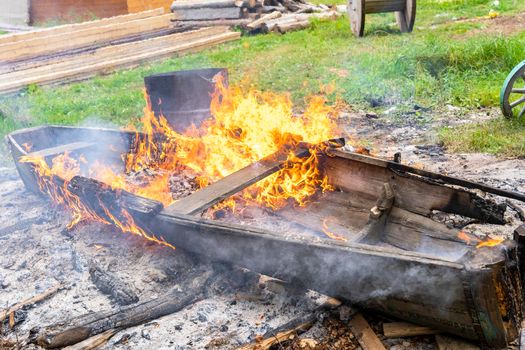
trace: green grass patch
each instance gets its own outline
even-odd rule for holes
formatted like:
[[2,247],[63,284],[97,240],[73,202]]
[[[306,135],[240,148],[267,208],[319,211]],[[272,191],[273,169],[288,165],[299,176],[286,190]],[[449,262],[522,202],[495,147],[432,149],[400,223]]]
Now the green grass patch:
[[525,123],[515,120],[509,121],[502,118],[482,124],[468,125],[459,127],[442,129],[440,133],[440,138],[449,151],[456,152],[479,152],[497,154],[512,157],[525,157]]

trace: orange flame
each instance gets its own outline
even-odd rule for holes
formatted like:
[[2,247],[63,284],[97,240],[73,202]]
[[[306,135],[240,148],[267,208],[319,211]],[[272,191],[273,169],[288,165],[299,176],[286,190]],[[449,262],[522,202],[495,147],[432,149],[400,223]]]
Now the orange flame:
[[503,242],[505,240],[501,238],[489,238],[484,241],[482,241],[476,245],[476,248],[487,247],[491,247],[496,246]]
[[[124,155],[125,173],[117,172],[109,166],[98,163],[92,164],[87,175],[116,189],[122,189],[144,197],[157,200],[168,206],[173,202],[169,181],[170,175],[183,172],[194,174],[197,187],[201,188],[276,152],[297,147],[300,143],[317,145],[336,136],[336,111],[327,105],[324,97],[314,96],[308,99],[307,106],[302,114],[295,115],[289,96],[253,90],[245,91],[239,87],[225,87],[222,75],[217,75],[216,80],[216,90],[212,97],[210,109],[213,117],[204,121],[200,127],[191,126],[183,134],[173,130],[164,117],[156,117],[146,96],[147,103],[142,120],[142,133],[136,131],[131,152]],[[319,153],[323,148],[311,146],[309,158],[300,159],[290,151],[286,165],[279,171],[244,190],[238,198],[245,204],[260,205],[276,210],[290,203],[305,205],[310,197],[319,190],[325,191],[332,189],[327,180],[319,170]],[[66,153],[53,159],[51,167],[42,159],[25,157],[22,161],[34,163],[42,191],[49,193],[56,203],[69,207],[73,214],[72,226],[85,219],[109,222],[123,230],[171,247],[168,243],[149,234],[135,224],[129,213],[123,212],[118,218],[105,208],[107,218],[101,217],[82,204],[78,197],[67,191],[67,183],[72,177],[81,173],[79,163]],[[140,183],[130,181],[128,173],[141,171],[152,170]],[[65,186],[57,186],[53,180],[56,176],[66,181]],[[235,202],[231,198],[221,205],[233,209]],[[81,156],[80,162],[87,163]]]
[[323,233],[328,237],[335,240],[346,241],[348,239],[344,237],[337,234],[333,232],[329,229],[329,221],[335,221],[337,224],[337,218],[332,216],[328,216],[330,217],[326,217],[323,221]]

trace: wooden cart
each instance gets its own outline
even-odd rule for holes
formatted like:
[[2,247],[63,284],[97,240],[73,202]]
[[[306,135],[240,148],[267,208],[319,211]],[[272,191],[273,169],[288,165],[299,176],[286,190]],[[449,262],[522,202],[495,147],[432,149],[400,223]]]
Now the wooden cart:
[[398,25],[402,33],[412,32],[414,26],[416,11],[416,0],[348,0],[348,9],[347,7],[352,32],[358,37],[364,36],[365,14],[391,12],[395,12]]

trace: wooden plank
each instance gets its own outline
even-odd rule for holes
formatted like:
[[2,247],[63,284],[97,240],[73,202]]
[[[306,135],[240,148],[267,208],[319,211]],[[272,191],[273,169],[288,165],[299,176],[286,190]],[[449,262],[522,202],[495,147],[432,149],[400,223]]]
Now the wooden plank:
[[181,0],[177,0],[172,3],[171,8],[172,11],[182,10],[187,9],[208,8],[212,8],[216,9],[221,8],[235,7],[239,7],[243,6],[244,0]]
[[358,313],[349,321],[349,325],[352,331],[356,337],[363,350],[386,350],[383,344],[372,329],[368,323],[362,315],[363,314]]
[[[19,62],[8,66],[0,67],[0,76],[3,81],[13,81],[25,78],[29,75],[38,75],[68,68],[73,68],[82,65],[86,65],[99,62],[106,59],[114,59],[120,56],[129,56],[147,52],[160,50],[181,42],[198,38],[224,33],[228,28],[224,26],[214,28],[210,28],[166,35],[132,42],[106,46],[93,49],[71,55],[62,55],[52,58],[38,59]],[[6,70],[7,69],[13,69],[13,71]]]
[[503,215],[505,208],[498,205],[493,201],[481,197],[473,193],[460,189],[453,188],[433,182],[426,178],[396,171],[390,163],[377,158],[369,157],[362,158],[355,155],[343,152],[328,150],[330,156],[326,158],[324,170],[331,184],[345,191],[352,191],[366,193],[370,195],[378,193],[383,183],[388,182],[392,184],[396,193],[396,206],[424,216],[430,215],[432,210],[436,210],[458,214],[478,219],[484,222],[499,224],[504,223]]
[[126,22],[164,14],[164,10],[161,8],[156,8],[158,9],[131,14],[116,16],[103,19],[73,24],[64,25],[40,29],[28,32],[4,35],[0,36],[0,45],[10,43],[18,42],[51,36],[61,34],[66,34],[85,29]]
[[436,335],[435,340],[436,338],[437,348],[439,350],[480,350],[480,347],[473,344],[457,338],[444,335]]
[[151,17],[126,22],[107,25],[79,30],[71,33],[61,34],[27,40],[21,42],[9,43],[0,45],[0,60],[7,61],[21,60],[26,58],[39,56],[82,47],[100,44],[128,36],[134,35],[166,28],[170,27],[171,14]]
[[[165,214],[176,213],[190,215],[195,215],[211,207],[217,203],[246,188],[258,181],[274,173],[280,169],[286,164],[288,157],[288,153],[279,152],[267,157],[244,168],[202,189],[183,199],[178,201],[164,209]],[[309,149],[299,148],[294,152],[297,157],[306,157],[309,153]]]
[[227,32],[195,40],[191,40],[178,44],[173,44],[162,49],[153,50],[135,55],[119,55],[119,58],[104,60],[93,64],[83,65],[73,68],[46,73],[36,76],[29,75],[24,79],[0,84],[0,91],[4,92],[10,92],[18,90],[29,84],[48,84],[58,82],[65,82],[76,81],[90,77],[102,72],[108,73],[120,67],[127,67],[139,64],[144,61],[148,61],[152,59],[157,59],[175,54],[182,54],[192,52],[196,52],[218,44],[238,39],[240,38],[240,32]]
[[60,56],[50,60],[32,60],[35,66],[30,66],[26,69],[5,73],[1,75],[2,81],[15,81],[27,78],[28,76],[37,76],[55,71],[60,71],[100,62],[104,60],[117,58],[123,56],[131,56],[149,52],[161,50],[176,44],[190,40],[224,33],[228,28],[223,26],[223,27],[204,29],[179,33],[148,39],[116,45],[107,46],[88,51],[84,53],[80,53],[70,56]]
[[242,18],[242,9],[237,7],[230,7],[226,8],[207,8],[191,9],[173,10],[173,20],[203,20],[226,19],[235,19]]
[[391,322],[389,323],[383,323],[383,333],[386,338],[392,338],[411,337],[416,336],[437,334],[441,331],[432,328],[413,324],[406,322]]
[[41,150],[29,153],[27,157],[35,157],[42,158],[53,157],[62,154],[66,152],[73,152],[90,148],[96,146],[96,143],[88,142],[74,142],[76,143],[65,144],[54,147]]

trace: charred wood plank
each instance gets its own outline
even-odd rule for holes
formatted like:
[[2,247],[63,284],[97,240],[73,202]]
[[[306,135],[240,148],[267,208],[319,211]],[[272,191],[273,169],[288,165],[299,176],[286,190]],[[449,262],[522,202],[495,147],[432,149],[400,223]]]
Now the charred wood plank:
[[193,279],[183,291],[173,290],[158,298],[154,299],[138,304],[128,306],[115,310],[103,312],[97,312],[84,315],[41,328],[33,328],[30,332],[29,341],[45,348],[58,348],[72,345],[112,329],[123,329],[142,324],[151,320],[170,314],[177,312],[186,307],[204,298],[206,290],[207,281],[209,277],[209,273],[205,273]]
[[[288,153],[284,152],[278,152],[250,165],[220,180],[165,208],[163,212],[167,214],[174,213],[193,215],[197,214],[211,207],[217,203],[246,188],[258,181],[274,173],[280,169],[286,164],[288,157]],[[302,158],[309,155],[309,150],[305,148],[299,148],[294,151],[295,156]]]
[[480,347],[473,344],[457,338],[443,335],[436,335],[435,340],[436,338],[437,348],[439,350],[480,350]]
[[363,314],[358,313],[350,320],[349,325],[352,331],[356,337],[363,350],[387,350],[383,344],[372,329],[368,323],[362,315]]
[[79,343],[63,348],[63,350],[93,350],[98,349],[106,344],[120,329],[111,329],[95,336],[89,338]]
[[338,150],[327,150],[329,157],[326,158],[325,171],[331,184],[345,191],[352,192],[360,192],[373,195],[378,192],[383,183],[388,182],[392,185],[396,194],[396,206],[421,215],[429,216],[433,210],[437,210],[449,213],[454,213],[477,219],[481,221],[496,224],[504,224],[505,204],[500,205],[489,199],[482,198],[476,194],[465,190],[445,186],[431,178],[408,172],[412,167],[404,166],[408,171],[399,171],[393,168],[402,165],[397,163],[363,155],[337,151]]
[[102,269],[96,262],[91,262],[89,272],[92,281],[101,292],[107,295],[118,304],[122,306],[133,304],[138,302],[139,298],[130,286],[115,276]]
[[471,189],[478,189],[485,192],[508,198],[514,199],[525,202],[525,194],[504,190],[490,186],[450,176],[432,172],[398,163],[355,153],[351,153],[335,150],[331,152],[332,154],[344,157],[350,159],[354,159],[361,162],[368,162],[368,163],[394,170],[421,176],[431,179],[440,181],[447,184],[455,185]]
[[153,217],[161,211],[163,207],[162,203],[155,200],[145,198],[120,189],[113,189],[108,185],[102,182],[92,179],[80,176],[74,176],[67,185],[68,191],[76,195],[81,199],[83,203],[89,206],[96,211],[97,215],[101,217],[107,217],[106,212],[101,208],[100,203],[104,203],[113,215],[119,215],[122,208],[128,210],[132,215],[137,214],[143,218],[149,218]]
[[17,311],[29,308],[43,301],[52,296],[65,287],[63,286],[65,285],[59,284],[52,287],[37,295],[19,302],[12,306],[0,312],[0,324],[9,317],[13,317],[13,316]]

